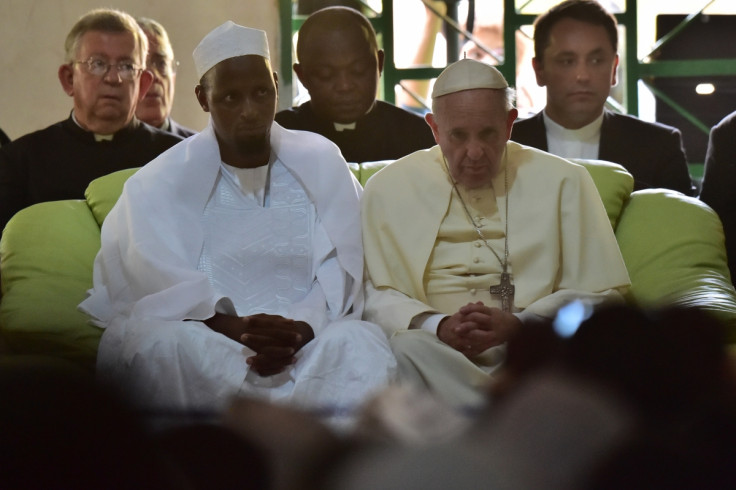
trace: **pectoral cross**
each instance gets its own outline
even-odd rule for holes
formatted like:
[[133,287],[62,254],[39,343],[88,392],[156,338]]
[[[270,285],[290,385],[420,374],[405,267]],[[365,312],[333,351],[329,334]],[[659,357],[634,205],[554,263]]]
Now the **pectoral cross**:
[[501,280],[500,284],[494,286],[490,286],[489,290],[491,295],[499,295],[501,299],[501,307],[504,312],[511,312],[515,291],[515,287],[511,282],[511,275],[504,271],[501,275]]

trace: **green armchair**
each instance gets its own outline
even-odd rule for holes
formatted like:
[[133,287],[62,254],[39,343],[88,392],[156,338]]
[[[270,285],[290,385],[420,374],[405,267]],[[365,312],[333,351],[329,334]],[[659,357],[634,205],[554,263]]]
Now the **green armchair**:
[[[20,211],[7,225],[0,241],[0,272],[2,296],[0,300],[0,330],[2,355],[47,356],[65,359],[88,370],[93,370],[101,330],[89,324],[86,317],[75,309],[91,286],[93,261],[100,244],[100,226],[120,194],[124,182],[137,169],[131,169],[114,173],[93,181],[87,189],[86,199],[41,203]],[[601,161],[578,161],[588,169],[601,195],[633,283],[626,300],[643,307],[655,307],[672,303],[703,308],[721,319],[727,326],[730,343],[736,344],[736,296],[729,276],[722,227],[717,215],[699,200],[661,189],[632,192],[633,179],[621,166]],[[352,170],[362,184],[390,161],[351,164]]]

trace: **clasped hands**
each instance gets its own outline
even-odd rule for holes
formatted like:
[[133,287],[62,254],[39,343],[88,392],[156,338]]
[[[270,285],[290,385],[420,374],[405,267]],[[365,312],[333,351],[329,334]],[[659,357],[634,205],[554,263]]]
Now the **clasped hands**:
[[271,376],[279,373],[296,362],[295,355],[300,349],[314,338],[314,332],[310,325],[305,322],[292,320],[279,315],[259,314],[241,317],[232,316],[216,313],[213,317],[203,322],[212,329],[240,343],[253,350],[256,354],[246,359],[247,364],[261,376]]
[[454,314],[443,319],[438,326],[437,335],[440,340],[469,358],[476,356],[488,349],[506,342],[513,332],[521,326],[521,321],[513,314],[494,307],[485,306],[482,302],[469,303],[462,307]]

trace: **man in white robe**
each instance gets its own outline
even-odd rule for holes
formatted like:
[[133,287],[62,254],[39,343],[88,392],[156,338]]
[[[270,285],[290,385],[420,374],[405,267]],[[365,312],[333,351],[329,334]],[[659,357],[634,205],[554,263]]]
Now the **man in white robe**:
[[598,192],[585,168],[552,155],[508,141],[517,114],[511,103],[513,93],[498,70],[481,62],[465,59],[450,65],[438,78],[433,91],[433,113],[426,115],[439,146],[412,154],[389,165],[371,178],[364,191],[362,211],[364,246],[368,278],[365,318],[382,326],[389,336],[399,364],[399,379],[428,388],[453,405],[474,406],[484,403],[489,376],[504,360],[504,342],[526,321],[542,318],[552,319],[560,307],[577,298],[592,304],[619,300],[630,280]]
[[313,133],[288,131],[273,122],[277,97],[277,77],[271,70],[265,32],[226,22],[206,36],[192,54],[201,80],[195,91],[201,107],[211,115],[208,127],[147,165],[127,181],[121,197],[102,225],[102,247],[95,261],[93,290],[80,306],[104,331],[99,348],[97,366],[99,378],[121,389],[136,405],[146,408],[220,411],[234,395],[248,395],[311,409],[349,411],[391,380],[396,364],[384,335],[377,326],[361,321],[363,262],[359,212],[360,187],[334,144]]

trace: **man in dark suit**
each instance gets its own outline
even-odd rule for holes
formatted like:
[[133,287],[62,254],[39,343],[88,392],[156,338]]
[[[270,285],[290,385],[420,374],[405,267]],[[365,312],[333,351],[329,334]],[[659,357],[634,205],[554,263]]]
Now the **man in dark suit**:
[[140,120],[152,126],[177,135],[186,138],[196,133],[194,130],[181,125],[174,121],[170,116],[174,100],[177,63],[174,58],[174,53],[167,32],[160,23],[152,19],[140,16],[136,20],[148,39],[149,48],[146,60],[146,67],[154,76],[153,83],[143,99],[137,104],[136,115]]
[[6,145],[10,143],[11,141],[9,137],[0,129],[0,146]]
[[734,190],[736,186],[736,111],[727,116],[711,129],[705,163],[704,174],[700,199],[712,207],[718,214],[723,224],[726,241],[729,267],[731,272],[732,280],[736,285],[736,194]]
[[544,111],[526,120],[517,121],[513,127],[512,140],[565,157],[607,160],[621,164],[635,177],[635,189],[663,187],[694,195],[694,190],[688,168],[680,131],[670,126],[646,122],[631,116],[615,113],[603,108],[611,87],[616,84],[618,32],[616,18],[593,0],[568,0],[559,4],[536,19],[534,36],[535,52],[533,64],[538,84],[547,88],[547,104]]

